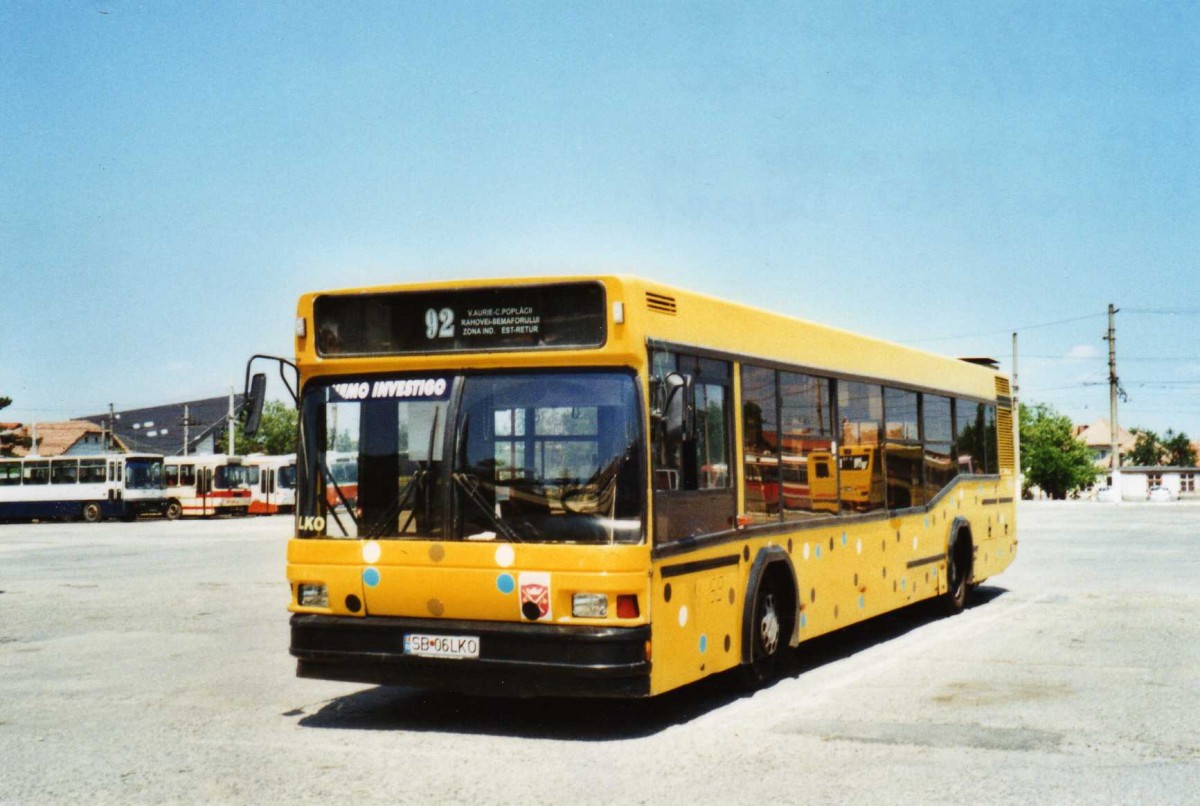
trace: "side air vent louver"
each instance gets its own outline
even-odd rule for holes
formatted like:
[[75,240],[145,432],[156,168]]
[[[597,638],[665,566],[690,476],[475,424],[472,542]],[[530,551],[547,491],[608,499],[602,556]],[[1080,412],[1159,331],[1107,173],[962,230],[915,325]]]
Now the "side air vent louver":
[[1015,471],[1015,451],[1013,425],[1013,416],[1010,381],[1006,378],[997,376],[995,382],[998,401],[997,412],[997,427],[998,457],[1001,470]]
[[674,297],[648,292],[647,291],[646,296],[647,306],[650,310],[673,316],[677,314],[677,304]]

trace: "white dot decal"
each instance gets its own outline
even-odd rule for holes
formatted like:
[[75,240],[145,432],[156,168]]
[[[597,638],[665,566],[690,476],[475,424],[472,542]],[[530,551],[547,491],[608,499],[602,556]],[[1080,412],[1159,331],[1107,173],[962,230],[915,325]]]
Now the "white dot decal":
[[373,541],[369,541],[363,545],[362,552],[363,560],[368,564],[373,564],[378,562],[380,558],[382,549],[380,543]]
[[809,544],[805,543],[803,547],[803,552],[802,552],[804,560],[809,560],[810,550]]
[[495,554],[495,561],[498,566],[505,568],[511,567],[515,560],[515,552],[511,545],[505,544],[497,547]]
[[914,550],[916,550],[918,546],[918,537],[914,535],[912,543],[913,549]]
[[686,626],[688,619],[688,610],[685,604],[680,609],[678,618],[680,627]]
[[856,553],[861,555],[862,551],[862,542],[861,538],[856,540]]

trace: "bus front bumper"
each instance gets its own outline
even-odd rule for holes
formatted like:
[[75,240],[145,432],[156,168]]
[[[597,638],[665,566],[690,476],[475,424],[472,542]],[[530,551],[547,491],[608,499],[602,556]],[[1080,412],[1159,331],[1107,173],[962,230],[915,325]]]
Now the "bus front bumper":
[[[646,697],[650,692],[650,661],[646,659],[650,627],[592,627],[384,617],[346,617],[294,613],[291,619],[291,654],[297,658],[297,677],[416,687],[472,694],[527,697],[545,696]],[[479,638],[479,657],[466,659],[432,658],[404,654],[406,634]]]

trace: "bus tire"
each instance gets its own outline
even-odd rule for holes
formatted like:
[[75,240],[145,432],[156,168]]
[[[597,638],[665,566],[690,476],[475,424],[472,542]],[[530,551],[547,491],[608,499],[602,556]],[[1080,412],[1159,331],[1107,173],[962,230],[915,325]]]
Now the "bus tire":
[[94,523],[99,522],[102,518],[102,512],[100,504],[95,502],[88,502],[83,505],[81,514],[84,521],[90,523]]
[[179,502],[172,500],[167,506],[164,512],[165,517],[169,520],[176,520],[182,515],[182,508]]
[[740,668],[743,681],[748,688],[758,688],[772,680],[779,672],[782,660],[791,645],[796,597],[788,567],[780,563],[772,563],[765,566],[754,590],[753,609],[745,636],[748,646],[744,652],[745,661]]
[[965,607],[971,587],[971,572],[973,553],[972,539],[968,528],[963,527],[956,530],[947,552],[947,589],[942,598],[943,607],[949,615],[959,614]]

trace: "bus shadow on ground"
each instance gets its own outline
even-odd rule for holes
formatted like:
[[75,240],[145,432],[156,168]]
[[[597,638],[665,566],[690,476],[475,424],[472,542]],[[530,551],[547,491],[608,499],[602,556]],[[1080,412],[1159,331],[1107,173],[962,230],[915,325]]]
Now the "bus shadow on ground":
[[[612,741],[647,737],[688,722],[754,693],[741,685],[736,671],[716,675],[660,696],[644,700],[608,700],[579,698],[547,699],[500,698],[421,691],[400,687],[375,687],[325,702],[317,712],[303,716],[298,723],[307,728],[482,734],[563,741]],[[904,635],[946,617],[937,602],[923,602],[803,643],[787,660],[777,681],[801,678],[805,673]],[[984,606],[1008,592],[1003,587],[981,586],[974,593],[968,609]]]

